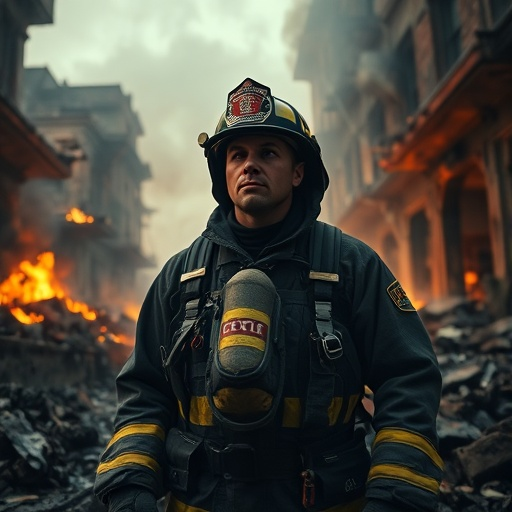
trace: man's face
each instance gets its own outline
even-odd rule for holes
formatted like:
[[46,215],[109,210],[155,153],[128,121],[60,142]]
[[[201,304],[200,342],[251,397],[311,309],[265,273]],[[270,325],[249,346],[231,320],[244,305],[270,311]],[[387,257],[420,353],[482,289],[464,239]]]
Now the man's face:
[[234,205],[234,213],[238,222],[247,227],[262,227],[276,223],[283,219],[291,206],[293,191],[302,181],[304,169],[304,163],[296,163],[292,149],[288,144],[278,137],[270,135],[251,135],[234,139],[227,147],[226,168],[226,178],[228,193]]

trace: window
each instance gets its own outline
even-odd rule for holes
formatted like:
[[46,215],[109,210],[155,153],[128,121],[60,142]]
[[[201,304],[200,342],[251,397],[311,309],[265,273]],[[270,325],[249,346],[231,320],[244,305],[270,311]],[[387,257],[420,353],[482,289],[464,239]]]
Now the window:
[[418,99],[416,75],[416,69],[414,47],[412,31],[409,29],[402,38],[398,45],[396,50],[397,62],[397,83],[399,92],[403,100],[405,111],[405,115],[410,115],[415,111],[418,105]]
[[461,28],[461,24],[457,8],[457,0],[430,0],[429,4],[430,8],[433,34],[436,52],[436,61],[439,78],[444,76],[457,59],[460,54],[461,48],[460,36]]

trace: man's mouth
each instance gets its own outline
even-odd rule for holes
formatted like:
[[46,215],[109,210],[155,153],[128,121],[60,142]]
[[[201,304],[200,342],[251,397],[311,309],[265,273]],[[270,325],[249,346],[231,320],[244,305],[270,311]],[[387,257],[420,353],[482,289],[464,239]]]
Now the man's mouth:
[[265,186],[261,183],[256,181],[245,181],[239,185],[238,190],[241,190],[246,188],[255,187],[261,187]]

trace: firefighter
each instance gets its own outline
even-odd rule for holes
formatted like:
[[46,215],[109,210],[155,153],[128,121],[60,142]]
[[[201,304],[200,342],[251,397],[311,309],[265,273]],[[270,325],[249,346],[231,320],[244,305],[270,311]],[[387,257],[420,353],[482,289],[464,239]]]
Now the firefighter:
[[[295,511],[366,512],[435,511],[443,464],[437,450],[436,418],[440,399],[441,377],[430,339],[405,291],[376,253],[361,241],[317,220],[320,204],[329,181],[318,144],[303,117],[292,105],[272,95],[270,88],[248,77],[228,94],[227,105],[212,136],[202,133],[198,140],[205,153],[212,181],[212,193],[218,204],[201,236],[187,249],[171,257],[153,283],[142,306],[133,353],[117,377],[118,405],[114,433],[100,460],[94,491],[112,512],[156,511],[164,502],[167,512],[291,512]],[[374,415],[369,418],[361,403],[368,387],[374,395]]]

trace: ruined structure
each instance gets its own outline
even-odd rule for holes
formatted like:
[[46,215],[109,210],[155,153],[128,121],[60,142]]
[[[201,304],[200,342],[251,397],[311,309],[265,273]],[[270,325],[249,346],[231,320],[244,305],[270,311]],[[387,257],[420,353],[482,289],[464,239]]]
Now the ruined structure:
[[5,0],[0,3],[0,282],[6,277],[12,264],[14,264],[22,245],[20,225],[20,186],[29,179],[45,178],[60,182],[71,175],[71,169],[39,134],[34,127],[20,111],[19,104],[23,66],[24,44],[27,37],[26,30],[29,25],[53,23],[53,0],[36,0],[29,2],[19,2],[15,0]]
[[492,296],[490,304],[496,317],[512,313],[510,286],[512,275],[512,8],[509,0],[370,0],[354,2],[347,0],[312,0],[304,30],[299,43],[294,78],[311,82],[315,129],[332,179],[325,203],[324,213],[329,221],[366,241],[380,253],[408,291],[417,308],[430,300],[451,295],[464,295],[478,299]]
[[[131,104],[131,97],[123,93],[120,85],[72,86],[58,83],[47,68],[25,68],[22,107],[26,114],[50,143],[73,162],[73,176],[62,185],[43,180],[23,190],[26,203],[31,204],[32,212],[37,207],[49,212],[51,218],[45,218],[55,235],[54,246],[61,273],[60,277],[80,300],[92,302],[97,305],[122,308],[132,296],[137,269],[153,266],[153,259],[143,250],[143,228],[151,212],[143,204],[141,196],[142,183],[151,178],[150,167],[139,159],[136,146],[137,138],[143,134],[141,123]],[[27,222],[34,222],[34,215],[27,215]],[[43,227],[39,226],[38,233],[44,232]]]
[[150,167],[139,159],[136,146],[137,139],[143,132],[138,116],[132,109],[130,96],[123,93],[119,85],[72,87],[57,82],[47,68],[23,70],[23,57],[28,25],[53,23],[54,0],[0,0],[0,381],[47,386],[89,382],[97,378],[109,362],[116,369],[123,364],[132,348],[139,297],[133,294],[137,269],[153,265],[153,259],[143,251],[143,227],[151,212],[141,201],[141,184],[151,177]]

